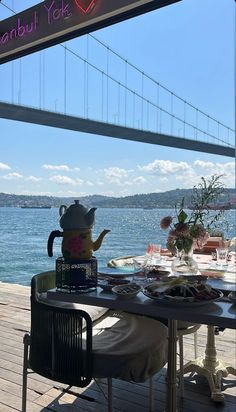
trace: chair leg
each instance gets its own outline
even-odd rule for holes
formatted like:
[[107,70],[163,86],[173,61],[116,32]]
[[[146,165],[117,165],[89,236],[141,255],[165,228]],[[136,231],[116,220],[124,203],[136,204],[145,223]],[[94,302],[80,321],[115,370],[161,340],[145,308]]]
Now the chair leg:
[[198,337],[197,332],[198,331],[194,332],[194,354],[196,360],[198,356]]
[[181,334],[179,337],[179,350],[180,368],[179,379],[180,397],[183,398],[184,396],[184,377],[183,368],[184,364],[183,351],[183,337]]
[[149,412],[153,412],[154,410],[154,401],[153,384],[153,377],[149,378]]
[[108,392],[108,412],[113,412],[113,403],[112,386],[112,378],[107,378]]
[[24,347],[23,367],[23,374],[22,393],[22,412],[26,412],[26,408],[27,392],[27,378],[28,370],[27,372],[28,366],[28,350],[30,342],[30,336],[29,334],[25,334],[23,339]]

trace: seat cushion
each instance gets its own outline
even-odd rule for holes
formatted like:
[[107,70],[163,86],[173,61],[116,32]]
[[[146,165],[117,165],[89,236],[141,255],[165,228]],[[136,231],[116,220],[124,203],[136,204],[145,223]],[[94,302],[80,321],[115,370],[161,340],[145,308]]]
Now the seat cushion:
[[47,297],[47,293],[46,292],[44,293],[38,293],[37,297],[39,302],[52,305],[58,307],[69,309],[78,309],[83,310],[89,314],[93,322],[95,321],[105,314],[108,310],[109,309],[104,307],[90,306],[92,305],[79,304],[67,302],[58,301],[50,299],[50,301]]
[[161,369],[167,363],[167,335],[168,331],[167,327],[157,320],[144,316],[131,314],[126,312],[117,312],[109,310],[107,313],[93,324],[93,361],[94,363],[93,376],[99,378],[109,377],[122,379],[127,381],[142,382],[149,378]]

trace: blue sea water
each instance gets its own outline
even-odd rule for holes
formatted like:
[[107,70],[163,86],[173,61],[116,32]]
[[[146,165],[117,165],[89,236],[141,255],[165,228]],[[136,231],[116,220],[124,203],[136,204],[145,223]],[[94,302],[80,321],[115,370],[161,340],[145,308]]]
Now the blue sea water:
[[[57,208],[47,209],[26,209],[6,207],[0,208],[0,281],[25,285],[29,285],[33,275],[40,272],[55,269],[55,259],[61,255],[61,238],[55,238],[53,248],[53,258],[47,257],[47,243],[48,237],[52,230],[60,230],[59,221],[59,214]],[[105,209],[101,208],[96,210],[95,224],[93,230],[93,240],[95,241],[98,236],[103,229],[109,229],[112,231],[106,235],[100,248],[95,254],[98,260],[99,267],[106,266],[109,259],[119,256],[144,254],[148,243],[159,243],[165,246],[167,236],[166,232],[160,229],[160,222],[161,218],[167,215],[173,215],[173,209]],[[235,236],[236,231],[235,214],[235,210],[230,210],[225,212],[225,217],[229,224],[225,237],[228,238]]]

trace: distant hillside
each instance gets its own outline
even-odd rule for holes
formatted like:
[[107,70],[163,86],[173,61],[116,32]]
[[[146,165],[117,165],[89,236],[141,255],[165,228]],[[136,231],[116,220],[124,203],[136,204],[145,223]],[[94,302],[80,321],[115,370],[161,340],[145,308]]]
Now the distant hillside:
[[[132,196],[120,197],[110,197],[99,195],[94,195],[82,197],[80,199],[81,203],[89,207],[112,208],[172,208],[185,196],[185,204],[189,205],[192,191],[191,189],[177,189],[160,193],[138,194]],[[47,206],[58,207],[62,204],[69,205],[74,202],[74,197],[60,197],[38,196],[17,195],[13,194],[0,193],[0,207],[43,206]],[[230,199],[235,198],[235,189],[225,189],[224,195],[222,195],[221,202],[228,202]]]

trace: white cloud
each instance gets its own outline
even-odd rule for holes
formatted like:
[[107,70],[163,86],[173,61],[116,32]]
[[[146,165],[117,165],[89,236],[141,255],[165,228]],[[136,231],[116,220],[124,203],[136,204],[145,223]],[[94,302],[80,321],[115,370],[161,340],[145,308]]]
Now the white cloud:
[[55,165],[45,164],[41,166],[43,167],[42,168],[46,170],[57,171],[61,171],[68,172],[72,171],[79,172],[81,168],[77,167],[72,168],[67,165]]
[[53,165],[46,164],[42,165],[42,168],[48,170],[64,171],[66,172],[70,171],[70,168],[66,165]]
[[6,164],[5,164],[1,162],[0,163],[0,170],[9,170],[12,168]]
[[235,162],[217,163],[209,162],[205,162],[200,160],[196,160],[194,163],[195,167],[203,170],[204,172],[204,177],[207,179],[211,177],[213,175],[222,175],[221,182],[227,186],[225,187],[235,187]]
[[150,163],[145,166],[138,166],[139,170],[141,170],[151,174],[159,174],[163,175],[170,174],[174,174],[180,172],[185,172],[191,170],[191,166],[185,162],[173,162],[169,160],[154,160],[154,161]]
[[72,178],[66,176],[60,175],[54,175],[56,176],[52,176],[49,180],[58,184],[67,185],[71,184],[72,185],[76,185],[75,179],[74,181]]
[[86,181],[86,184],[89,186],[93,187],[94,185],[94,183],[90,181]]
[[143,176],[139,176],[133,179],[133,183],[138,184],[142,184],[147,182],[147,181]]
[[96,183],[96,185],[101,186],[105,185],[103,184],[105,183],[100,180],[97,180]]
[[[175,182],[179,188],[193,188],[191,187],[199,183],[200,179],[200,176],[192,170],[189,170],[182,174],[176,175],[175,178],[176,182]],[[172,183],[172,188],[175,189],[176,187],[176,185],[173,185]]]
[[161,183],[168,183],[169,181],[167,177],[166,176],[164,177],[160,177],[160,179],[159,179]]
[[215,164],[212,162],[207,162],[200,160],[196,160],[193,165],[198,168],[201,168],[205,170],[211,170],[215,168]]
[[124,169],[123,169],[116,167],[109,167],[111,168],[104,169],[105,175],[107,179],[108,179],[110,183],[114,183],[119,185],[123,184],[121,182],[121,180],[127,177],[128,176],[128,172]]
[[24,177],[20,174],[15,172],[11,172],[13,173],[10,173],[6,175],[5,175],[1,178],[8,180],[14,180],[23,178]]
[[65,185],[81,185],[83,182],[84,181],[78,178],[77,179],[73,179],[67,176],[61,175],[55,175],[51,177],[50,178],[49,180],[58,184]]
[[25,179],[26,181],[37,182],[42,180],[42,178],[39,178],[34,176],[30,176]]
[[231,173],[235,173],[235,162],[217,163],[209,162],[205,162],[200,160],[196,160],[194,163],[194,166],[208,171],[212,174],[220,174]]

